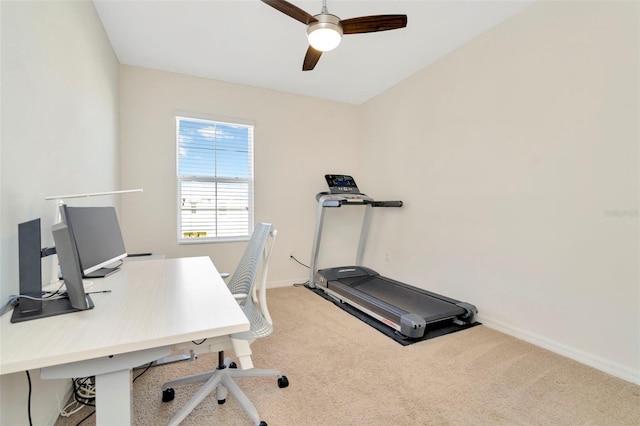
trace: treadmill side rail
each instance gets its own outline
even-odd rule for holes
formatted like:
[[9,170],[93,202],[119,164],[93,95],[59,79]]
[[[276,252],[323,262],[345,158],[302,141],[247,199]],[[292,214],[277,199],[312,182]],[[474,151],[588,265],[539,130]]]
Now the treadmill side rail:
[[400,332],[404,335],[410,338],[418,338],[423,336],[425,332],[426,322],[424,318],[416,314],[411,313],[406,315],[401,316],[401,328]]
[[476,306],[469,303],[464,302],[460,302],[455,305],[465,309],[466,313],[464,316],[456,318],[455,322],[461,325],[474,323],[476,315],[478,312]]

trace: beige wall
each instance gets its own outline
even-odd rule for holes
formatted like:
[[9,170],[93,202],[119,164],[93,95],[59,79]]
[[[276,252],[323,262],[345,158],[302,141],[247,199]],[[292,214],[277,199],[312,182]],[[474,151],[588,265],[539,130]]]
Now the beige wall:
[[[405,200],[403,211],[383,211],[376,216],[367,262],[398,279],[476,304],[485,323],[633,381],[640,382],[639,205],[639,2],[539,2],[362,106],[365,174],[377,196]],[[393,174],[391,180],[379,173],[381,169]],[[391,261],[384,261],[384,251],[389,250]]]
[[[117,127],[118,113],[118,63],[91,1],[50,2],[13,2],[1,1],[1,9],[1,183],[1,223],[0,300],[5,304],[9,295],[18,293],[17,223],[41,217],[43,245],[53,246],[50,228],[56,218],[55,202],[44,200],[44,196],[116,190],[119,184]],[[24,373],[0,376],[0,425],[27,425],[27,379]],[[69,386],[69,381],[40,381],[38,370],[33,372],[32,416],[34,424],[53,424],[58,414],[58,400],[63,401]],[[53,261],[51,257],[43,260],[43,282],[50,282]],[[117,203],[117,200],[102,199],[95,203]]]
[[333,172],[358,174],[361,164],[357,155],[360,137],[356,106],[234,84],[128,66],[120,66],[120,105],[121,175],[123,188],[143,188],[144,193],[122,198],[122,225],[128,252],[159,252],[169,257],[206,255],[212,258],[219,270],[233,272],[245,243],[177,245],[176,135],[174,115],[178,112],[249,121],[255,123],[255,222],[272,222],[279,231],[270,270],[271,283],[290,284],[307,278],[308,271],[289,259],[289,252],[294,251],[301,261],[308,262],[315,217],[315,194],[325,189],[324,174]]

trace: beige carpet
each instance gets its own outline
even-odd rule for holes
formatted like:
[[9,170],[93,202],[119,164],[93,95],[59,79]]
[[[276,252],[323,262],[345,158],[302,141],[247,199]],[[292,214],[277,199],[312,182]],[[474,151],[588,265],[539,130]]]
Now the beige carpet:
[[[403,347],[305,288],[289,287],[268,290],[269,306],[277,329],[273,335],[252,345],[255,367],[278,368],[289,378],[290,387],[279,389],[274,378],[241,379],[239,384],[255,404],[263,420],[272,425],[640,425],[640,387],[482,326]],[[187,361],[152,368],[134,383],[135,425],[164,425],[198,386],[191,385],[176,389],[176,399],[169,403],[161,403],[161,384],[170,379],[212,368],[217,358],[207,354],[192,362]],[[184,421],[182,425],[250,425],[251,421],[231,397],[221,406],[212,394]],[[90,412],[85,409],[70,418],[59,418],[58,426],[74,425]],[[83,425],[95,425],[95,416],[91,416]]]

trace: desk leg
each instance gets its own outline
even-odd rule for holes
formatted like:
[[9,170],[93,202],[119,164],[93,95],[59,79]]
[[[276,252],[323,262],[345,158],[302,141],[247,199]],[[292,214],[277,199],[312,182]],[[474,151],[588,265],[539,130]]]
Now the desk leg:
[[172,352],[171,346],[164,346],[119,354],[46,367],[41,369],[41,378],[46,379],[55,379],[96,376],[96,421],[97,425],[123,426],[132,424],[133,413],[132,404],[132,368],[167,356]]
[[98,375],[95,377],[96,383],[96,425],[128,425],[132,424],[133,415],[132,396],[132,371],[128,369]]

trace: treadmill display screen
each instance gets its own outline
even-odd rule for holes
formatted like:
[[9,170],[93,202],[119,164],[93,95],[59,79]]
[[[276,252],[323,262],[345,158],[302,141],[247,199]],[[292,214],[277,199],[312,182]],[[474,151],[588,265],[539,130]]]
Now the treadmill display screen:
[[325,178],[328,185],[331,193],[349,193],[358,194],[360,193],[358,188],[353,177],[346,175],[325,175]]

